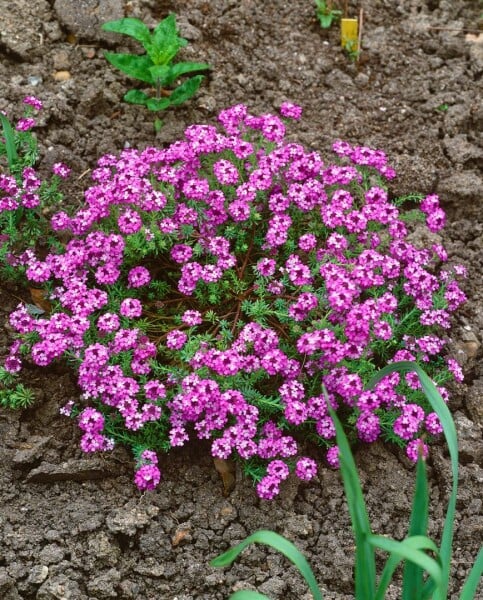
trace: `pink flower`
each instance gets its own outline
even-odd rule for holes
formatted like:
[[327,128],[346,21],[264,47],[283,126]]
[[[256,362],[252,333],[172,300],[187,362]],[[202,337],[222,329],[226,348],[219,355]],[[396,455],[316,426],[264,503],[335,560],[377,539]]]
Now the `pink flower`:
[[128,281],[129,287],[134,288],[138,288],[148,284],[150,282],[151,278],[149,271],[145,267],[139,266],[130,270],[128,274]]
[[71,169],[66,165],[64,163],[58,162],[59,163],[55,163],[52,167],[52,172],[63,179],[65,179],[70,175],[71,171]]
[[171,330],[167,335],[166,342],[166,346],[171,349],[179,350],[183,347],[187,340],[187,334],[180,330]]
[[134,477],[134,481],[139,490],[143,491],[155,489],[159,482],[161,477],[161,473],[158,467],[154,464],[145,464],[139,468],[136,472]]

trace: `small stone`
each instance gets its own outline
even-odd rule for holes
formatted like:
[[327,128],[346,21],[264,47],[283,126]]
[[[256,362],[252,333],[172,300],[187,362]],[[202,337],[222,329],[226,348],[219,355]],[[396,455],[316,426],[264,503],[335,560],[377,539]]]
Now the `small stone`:
[[348,75],[342,71],[338,69],[334,69],[325,77],[325,84],[329,87],[340,91],[343,90],[346,92],[348,88],[354,87],[354,82],[352,78]]
[[27,583],[35,585],[40,585],[45,581],[47,577],[49,572],[49,568],[45,565],[35,565],[32,569],[27,579]]
[[297,515],[286,518],[284,528],[283,535],[289,538],[297,537],[302,538],[306,538],[313,534],[313,527],[311,522],[306,515]]
[[62,82],[71,79],[71,75],[69,71],[65,70],[60,70],[62,71],[58,71],[54,72],[53,76],[56,81]]
[[202,38],[202,33],[199,29],[194,26],[186,19],[182,16],[177,17],[177,23],[181,36],[191,42],[198,41]]
[[115,534],[121,533],[128,536],[134,536],[138,529],[143,529],[160,510],[156,507],[152,506],[147,508],[141,507],[116,509],[107,517],[106,522],[109,531]]
[[210,113],[213,113],[216,109],[216,101],[214,97],[210,95],[205,94],[198,99],[198,105],[201,109],[205,110]]
[[45,564],[55,564],[61,562],[65,555],[65,550],[61,547],[55,544],[49,544],[42,549],[39,555],[40,560]]
[[455,172],[450,176],[440,181],[438,186],[437,193],[447,202],[452,202],[459,203],[463,200],[472,201],[480,200],[480,194],[483,183],[482,179],[476,171],[466,170],[461,172]]
[[27,84],[35,87],[41,84],[43,81],[42,77],[38,76],[29,76],[27,79]]
[[463,464],[474,463],[481,463],[483,456],[483,447],[481,443],[481,427],[471,421],[461,412],[456,412],[454,416],[454,420],[457,432],[460,452],[460,459]]
[[120,549],[110,541],[109,537],[105,532],[101,531],[96,535],[88,540],[88,545],[89,553],[95,556],[97,561],[101,564],[108,566],[114,566],[118,562],[120,554]]
[[108,477],[115,476],[117,472],[113,465],[107,465],[102,459],[96,458],[84,459],[77,460],[73,459],[57,465],[46,462],[41,463],[41,465],[30,472],[27,477],[27,482],[32,483],[48,483],[56,481],[85,481],[103,479]]
[[119,19],[124,17],[123,3],[116,0],[55,0],[54,5],[54,9],[58,20],[61,26],[68,32],[75,35],[78,39],[97,42],[103,40],[108,40],[119,43],[119,36],[102,31],[101,26],[105,22]]
[[478,353],[480,346],[479,342],[472,341],[468,341],[463,343],[464,351],[468,358],[470,359],[475,358]]
[[116,588],[121,579],[119,571],[115,569],[110,569],[110,570],[96,577],[87,583],[87,588],[90,594],[95,595],[98,599],[115,598],[119,597],[116,591]]
[[36,600],[74,600],[80,598],[85,597],[82,593],[77,582],[73,581],[62,575],[58,575],[47,579],[41,586],[38,591],[36,596]]
[[471,418],[477,425],[483,426],[483,380],[480,379],[475,381],[469,389],[467,396],[465,400],[466,407]]
[[88,59],[92,59],[95,58],[96,54],[96,52],[95,48],[89,47],[83,47],[81,50],[84,57]]
[[359,87],[364,87],[368,85],[369,81],[369,76],[365,73],[360,72],[354,79],[355,84]]
[[7,594],[7,593],[12,591],[15,586],[15,582],[8,574],[5,568],[1,567],[0,570],[0,589],[1,597],[4,598]]
[[144,577],[162,577],[166,575],[166,569],[163,563],[160,562],[148,557],[143,562],[138,564],[134,567],[134,571]]
[[53,66],[56,71],[60,72],[67,71],[70,67],[70,61],[68,52],[64,51],[65,50],[60,50],[54,54],[53,59]]
[[51,438],[50,436],[45,437],[41,436],[33,436],[22,444],[13,457],[12,461],[14,466],[19,467],[23,467],[31,465],[42,456],[44,450]]
[[452,137],[446,135],[443,142],[448,155],[453,162],[463,164],[471,160],[477,160],[483,157],[483,151],[477,146],[469,142],[467,136],[464,134],[459,134]]
[[263,583],[259,587],[259,591],[271,597],[283,597],[287,587],[287,582],[279,577],[272,577]]
[[120,583],[119,588],[122,598],[130,599],[139,598],[140,596],[140,588],[138,584],[129,580],[125,580]]
[[478,338],[474,332],[469,328],[467,330],[466,328],[462,330],[462,332],[461,336],[464,342],[473,342],[479,345],[479,341]]

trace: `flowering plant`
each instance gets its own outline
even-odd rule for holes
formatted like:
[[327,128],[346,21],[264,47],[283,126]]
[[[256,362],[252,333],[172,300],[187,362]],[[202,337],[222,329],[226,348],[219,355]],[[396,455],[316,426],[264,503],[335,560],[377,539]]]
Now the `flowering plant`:
[[51,230],[48,215],[58,204],[62,198],[59,188],[60,181],[69,175],[70,169],[61,163],[57,163],[52,167],[53,175],[44,181],[34,167],[39,155],[36,138],[30,132],[36,124],[36,115],[42,108],[42,102],[34,96],[28,96],[24,99],[25,113],[13,127],[5,115],[0,113],[0,117],[5,141],[0,140],[0,157],[5,156],[7,160],[6,172],[0,172],[0,275],[11,280],[24,280],[24,268],[15,259],[14,255],[28,248],[43,246],[47,248],[58,244],[58,240]]
[[214,458],[241,458],[246,472],[256,480],[259,497],[272,499],[291,471],[302,480],[312,480],[318,468],[314,459],[304,455],[306,439],[326,448],[329,465],[338,466],[335,427],[322,392],[325,386],[332,407],[346,423],[351,439],[372,442],[381,437],[407,447],[408,456],[416,462],[423,435],[441,433],[441,424],[428,403],[415,374],[390,373],[368,392],[365,384],[384,363],[405,360],[420,360],[444,396],[443,382],[462,375],[454,360],[442,356],[451,313],[466,299],[456,280],[465,273],[463,267],[440,267],[448,259],[441,244],[419,249],[409,241],[409,221],[424,221],[431,232],[439,232],[445,221],[436,195],[417,197],[421,203],[410,211],[404,205],[415,198],[390,200],[384,184],[395,175],[382,151],[335,142],[336,164],[326,164],[319,154],[284,140],[288,120],[301,118],[301,107],[285,102],[280,117],[270,114],[252,116],[243,104],[222,111],[218,118],[225,131],[213,126],[193,125],[186,129],[184,138],[163,149],[128,150],[100,158],[82,207],[74,212],[60,211],[52,216],[51,228],[71,238],[41,259],[31,248],[16,257],[31,282],[45,287],[53,311],[37,319],[21,304],[9,317],[17,336],[4,367],[12,374],[20,371],[24,355],[41,367],[65,356],[77,370],[82,399],[61,409],[76,418],[82,431],[81,446],[85,452],[109,450],[118,441],[132,446],[137,460],[136,483],[140,489],[153,489],[161,479],[156,452],[183,445],[192,437],[210,440]]

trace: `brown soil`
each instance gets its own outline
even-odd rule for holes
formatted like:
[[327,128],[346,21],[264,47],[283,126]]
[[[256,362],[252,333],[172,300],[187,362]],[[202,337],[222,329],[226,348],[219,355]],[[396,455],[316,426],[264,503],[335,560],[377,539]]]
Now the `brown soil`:
[[[337,27],[321,31],[310,0],[131,0],[13,0],[2,2],[0,25],[0,109],[18,117],[23,96],[34,93],[45,102],[38,133],[42,151],[42,170],[61,159],[73,166],[77,185],[68,201],[77,203],[95,159],[106,152],[118,153],[123,147],[162,144],[176,139],[191,122],[213,122],[219,110],[242,101],[256,112],[270,112],[287,99],[304,105],[304,117],[293,138],[324,153],[336,137],[378,147],[387,151],[399,174],[392,193],[438,192],[451,218],[442,238],[453,260],[465,262],[470,273],[466,288],[469,299],[451,330],[452,347],[466,374],[466,382],[453,391],[452,405],[460,438],[461,478],[455,525],[452,595],[455,599],[481,542],[483,528],[481,490],[483,372],[481,344],[483,336],[483,212],[481,207],[483,43],[467,36],[463,29],[477,30],[481,7],[475,0],[364,0],[363,51],[357,64],[341,51]],[[305,486],[289,481],[280,498],[271,503],[259,501],[250,482],[239,478],[235,491],[227,499],[204,445],[162,456],[163,481],[156,493],[141,495],[133,486],[131,457],[120,448],[109,456],[86,459],[77,448],[78,434],[75,424],[57,414],[60,406],[78,394],[70,372],[31,370],[25,376],[38,395],[34,408],[18,413],[0,412],[0,597],[6,600],[89,600],[121,598],[186,600],[227,598],[231,591],[249,586],[278,599],[307,600],[311,597],[301,579],[282,557],[259,546],[247,552],[231,570],[213,570],[208,560],[257,529],[270,528],[286,535],[305,552],[328,599],[352,599],[354,546],[338,473],[323,469],[316,482]],[[103,49],[121,49],[119,37],[100,33],[100,23],[129,14],[153,25],[171,11],[176,12],[182,34],[190,41],[183,58],[210,63],[214,67],[194,101],[167,114],[160,134],[153,134],[152,114],[120,101],[129,83],[103,59]],[[357,455],[374,530],[401,538],[405,535],[415,474],[402,455],[378,444],[360,448]],[[449,489],[449,467],[444,445],[433,447],[431,462],[431,534],[439,536]],[[0,315],[2,322],[19,300],[1,284]],[[0,354],[7,352],[9,329],[0,329]],[[359,11],[349,2],[353,16]]]

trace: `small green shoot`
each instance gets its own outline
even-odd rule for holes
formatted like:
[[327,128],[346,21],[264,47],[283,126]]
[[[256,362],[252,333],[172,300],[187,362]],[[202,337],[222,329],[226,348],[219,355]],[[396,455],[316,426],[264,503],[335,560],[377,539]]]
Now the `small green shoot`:
[[443,113],[448,111],[449,107],[450,106],[446,103],[443,103],[436,107],[436,110]]
[[16,410],[20,409],[24,409],[32,405],[36,399],[33,391],[22,384],[18,384],[16,375],[9,372],[4,368],[0,366],[0,407]]
[[332,25],[334,23],[338,21],[342,15],[342,11],[337,9],[333,9],[333,2],[330,0],[327,1],[323,0],[315,0],[317,17],[319,21],[320,25],[323,29],[329,29]]
[[[172,62],[180,50],[187,45],[188,41],[179,36],[175,15],[171,14],[164,19],[151,31],[141,20],[134,18],[125,18],[105,23],[101,28],[105,31],[119,33],[130,37],[141,43],[146,54],[134,54],[105,52],[105,58],[114,66],[130,76],[154,88],[154,96],[139,89],[131,89],[124,96],[125,102],[146,106],[150,111],[155,112],[163,111],[172,106],[178,106],[191,98],[197,91],[203,78],[201,74],[191,75],[182,82],[177,84],[180,77],[193,73],[210,69],[210,65],[205,63],[189,62]],[[162,121],[157,117],[154,128],[158,131],[162,125]]]

